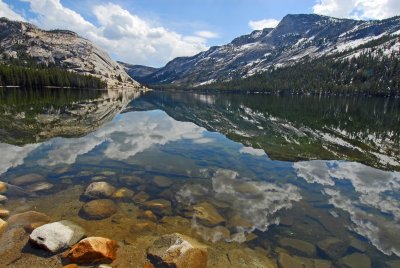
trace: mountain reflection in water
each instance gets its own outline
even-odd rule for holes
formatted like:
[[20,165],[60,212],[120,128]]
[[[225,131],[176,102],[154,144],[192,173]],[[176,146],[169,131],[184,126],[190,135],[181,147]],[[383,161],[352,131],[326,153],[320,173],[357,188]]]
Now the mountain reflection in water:
[[[293,96],[279,105],[288,106],[284,116],[277,113],[282,109],[271,109],[269,105],[279,107],[274,96],[258,96],[254,99],[265,98],[263,110],[246,106],[247,95],[206,95],[151,92],[137,98],[128,105],[122,100],[117,106],[126,108],[112,120],[75,137],[47,137],[43,141],[18,146],[2,141],[0,148],[3,156],[0,160],[0,180],[12,183],[15,178],[25,174],[41,174],[47,183],[54,185],[51,189],[36,192],[37,196],[24,196],[8,194],[9,202],[5,205],[11,209],[19,210],[23,198],[24,204],[51,212],[51,208],[41,201],[50,197],[58,211],[49,216],[66,215],[97,234],[101,231],[117,240],[134,235],[124,229],[139,220],[130,211],[145,210],[141,202],[118,203],[122,217],[109,221],[92,221],[80,218],[70,206],[81,208],[82,201],[73,194],[76,188],[78,197],[92,180],[99,177],[116,187],[127,187],[136,193],[145,192],[150,199],[171,201],[171,211],[157,217],[157,228],[148,233],[134,233],[136,239],[179,231],[206,241],[211,251],[209,265],[223,267],[221,263],[233,246],[240,248],[263,248],[271,258],[280,254],[280,248],[284,247],[292,254],[310,258],[320,258],[337,263],[342,256],[327,256],[318,251],[306,255],[282,244],[282,239],[298,239],[314,245],[333,237],[340,239],[348,249],[343,255],[354,253],[354,244],[362,244],[362,253],[371,258],[373,267],[385,267],[389,262],[398,260],[400,255],[400,172],[383,170],[353,161],[333,160],[342,157],[332,154],[343,147],[324,144],[322,130],[335,128],[362,135],[361,127],[353,132],[344,122],[350,117],[354,120],[372,116],[368,113],[351,114],[335,116],[344,120],[340,123],[328,122],[332,116],[327,110],[322,117],[308,101],[297,107]],[[397,108],[385,103],[386,113],[374,115],[385,123],[386,129],[368,123],[369,132],[381,138],[380,143],[398,144],[397,133],[382,139],[384,133],[395,133],[399,116]],[[292,161],[272,160],[267,148],[281,148],[285,150],[283,158],[287,158],[295,151],[294,159],[306,157],[301,147],[291,147],[295,140],[309,144],[307,154],[313,158],[322,159],[321,148],[328,147],[322,154],[331,160],[312,160]],[[373,160],[371,152],[377,148],[371,144],[359,145],[368,155],[348,153],[348,158],[360,158],[378,167],[381,162]],[[195,213],[199,208],[208,210],[210,206],[216,209],[207,212],[214,213],[215,223],[211,223]],[[307,104],[313,112],[302,115],[299,108]],[[279,133],[291,141],[279,147]],[[346,142],[355,144],[358,136],[351,139],[346,136]],[[30,191],[31,185],[22,185],[23,189]],[[60,195],[66,188],[70,191],[68,195]],[[132,176],[140,178],[139,182],[132,182]],[[297,121],[288,120],[298,113]],[[320,133],[318,139],[308,133]],[[396,163],[398,156],[388,155]],[[312,149],[314,141],[319,149]],[[116,109],[109,103],[110,110]],[[389,169],[395,165],[384,166]],[[379,102],[374,106],[381,107]],[[303,118],[304,124],[299,126]]]

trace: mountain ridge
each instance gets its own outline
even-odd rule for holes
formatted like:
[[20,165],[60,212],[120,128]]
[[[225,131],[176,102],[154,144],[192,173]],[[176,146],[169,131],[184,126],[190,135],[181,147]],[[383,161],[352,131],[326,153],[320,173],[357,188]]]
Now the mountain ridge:
[[7,64],[17,62],[22,65],[28,65],[32,63],[42,66],[54,66],[69,70],[78,73],[98,77],[107,83],[109,88],[120,88],[131,87],[136,88],[141,87],[139,83],[131,78],[120,65],[110,58],[110,56],[96,45],[87,39],[80,37],[77,33],[67,30],[60,30],[58,29],[46,31],[41,29],[33,24],[27,22],[13,21],[6,18],[0,18],[0,62]]

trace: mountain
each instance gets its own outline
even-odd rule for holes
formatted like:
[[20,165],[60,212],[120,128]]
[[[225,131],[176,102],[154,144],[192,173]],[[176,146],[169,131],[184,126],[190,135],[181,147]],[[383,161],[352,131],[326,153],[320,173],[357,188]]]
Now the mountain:
[[149,75],[157,71],[158,69],[159,68],[150,67],[142,65],[134,65],[126,63],[119,61],[116,62],[121,65],[129,76],[136,80],[140,82],[141,78]]
[[82,74],[86,74],[98,77],[105,81],[110,88],[117,87],[140,87],[139,83],[132,79],[119,64],[110,58],[108,54],[88,40],[79,36],[74,32],[63,30],[57,30],[45,31],[29,23],[15,21],[11,21],[5,18],[0,18],[0,62],[7,63],[16,63],[24,65],[34,64],[60,67]]
[[[400,16],[384,20],[365,21],[346,19],[340,19],[313,14],[301,14],[285,16],[276,28],[259,30],[237,38],[227,45],[212,47],[208,50],[191,57],[180,57],[173,60],[155,72],[141,79],[142,83],[155,84],[166,84],[180,86],[199,86],[216,82],[227,81],[232,79],[243,78],[274,68],[291,65],[304,60],[315,59],[329,55],[337,55],[343,58],[357,56],[369,49],[373,48],[382,55],[389,54],[393,51],[399,50],[400,46],[399,36],[400,32]],[[381,39],[387,37],[382,43],[374,44],[373,40]]]

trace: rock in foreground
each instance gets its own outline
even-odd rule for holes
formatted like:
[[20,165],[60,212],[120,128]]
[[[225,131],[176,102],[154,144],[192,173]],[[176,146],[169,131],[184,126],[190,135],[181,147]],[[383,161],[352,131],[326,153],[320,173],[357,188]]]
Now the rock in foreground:
[[84,229],[72,222],[64,220],[65,221],[56,222],[48,224],[43,225],[35,229],[31,234],[29,238],[30,242],[51,252],[54,253],[67,248],[73,245],[79,241],[85,234]]
[[110,263],[116,259],[116,255],[118,246],[116,241],[101,237],[89,237],[84,239],[74,246],[63,256],[70,261],[76,263],[84,264],[97,263]]
[[208,254],[206,246],[189,237],[177,233],[169,235],[163,235],[160,239],[156,240],[152,246],[147,250],[148,257],[152,260],[156,267],[161,266],[181,268],[206,268],[207,266]]

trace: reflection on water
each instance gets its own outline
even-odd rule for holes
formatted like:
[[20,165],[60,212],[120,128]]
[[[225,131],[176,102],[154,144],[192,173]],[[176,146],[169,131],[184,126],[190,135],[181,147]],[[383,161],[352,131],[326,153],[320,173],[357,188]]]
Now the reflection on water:
[[[135,99],[123,113],[116,116],[113,120],[74,138],[48,137],[41,142],[19,146],[1,142],[0,180],[8,182],[10,187],[5,194],[9,199],[4,205],[12,214],[29,210],[36,210],[47,213],[52,220],[69,219],[84,227],[92,235],[112,237],[120,242],[119,257],[114,264],[123,267],[143,267],[145,260],[145,250],[159,235],[179,232],[202,241],[209,247],[209,267],[264,267],[267,258],[277,261],[282,268],[306,263],[332,265],[346,268],[350,260],[376,267],[388,267],[398,264],[400,253],[400,173],[373,168],[355,161],[317,160],[295,162],[271,160],[269,153],[234,141],[217,132],[209,132],[199,124],[215,130],[224,124],[240,126],[237,116],[229,111],[236,111],[234,100],[240,96],[190,96],[206,105],[203,109],[195,100],[175,99],[167,94],[152,93]],[[81,208],[87,201],[83,195],[87,186],[94,181],[106,181],[118,189],[128,189],[134,192],[133,198],[114,194],[109,198],[117,202],[118,210],[113,216],[100,220],[92,220],[82,216]],[[24,267],[27,261],[45,266],[47,258],[33,254],[25,254],[19,259],[18,241],[11,243],[12,250],[1,249],[2,265],[13,261],[14,267]],[[250,123],[241,129],[242,133],[235,140],[240,141],[244,137],[257,139],[258,130],[280,126]],[[266,117],[265,113],[251,107],[254,117]],[[390,132],[397,127],[388,123],[388,129],[378,133]],[[289,120],[292,115],[290,114],[271,121]],[[285,134],[295,133],[300,129],[295,122],[290,122],[296,129]],[[219,108],[212,106],[222,102],[227,104]],[[305,116],[304,125],[313,121]],[[1,237],[0,246],[6,245]],[[20,179],[27,174],[29,179]],[[290,149],[301,153],[298,148]],[[392,111],[388,116],[395,116]],[[371,131],[378,131],[371,126]],[[385,122],[391,121],[382,117]]]

